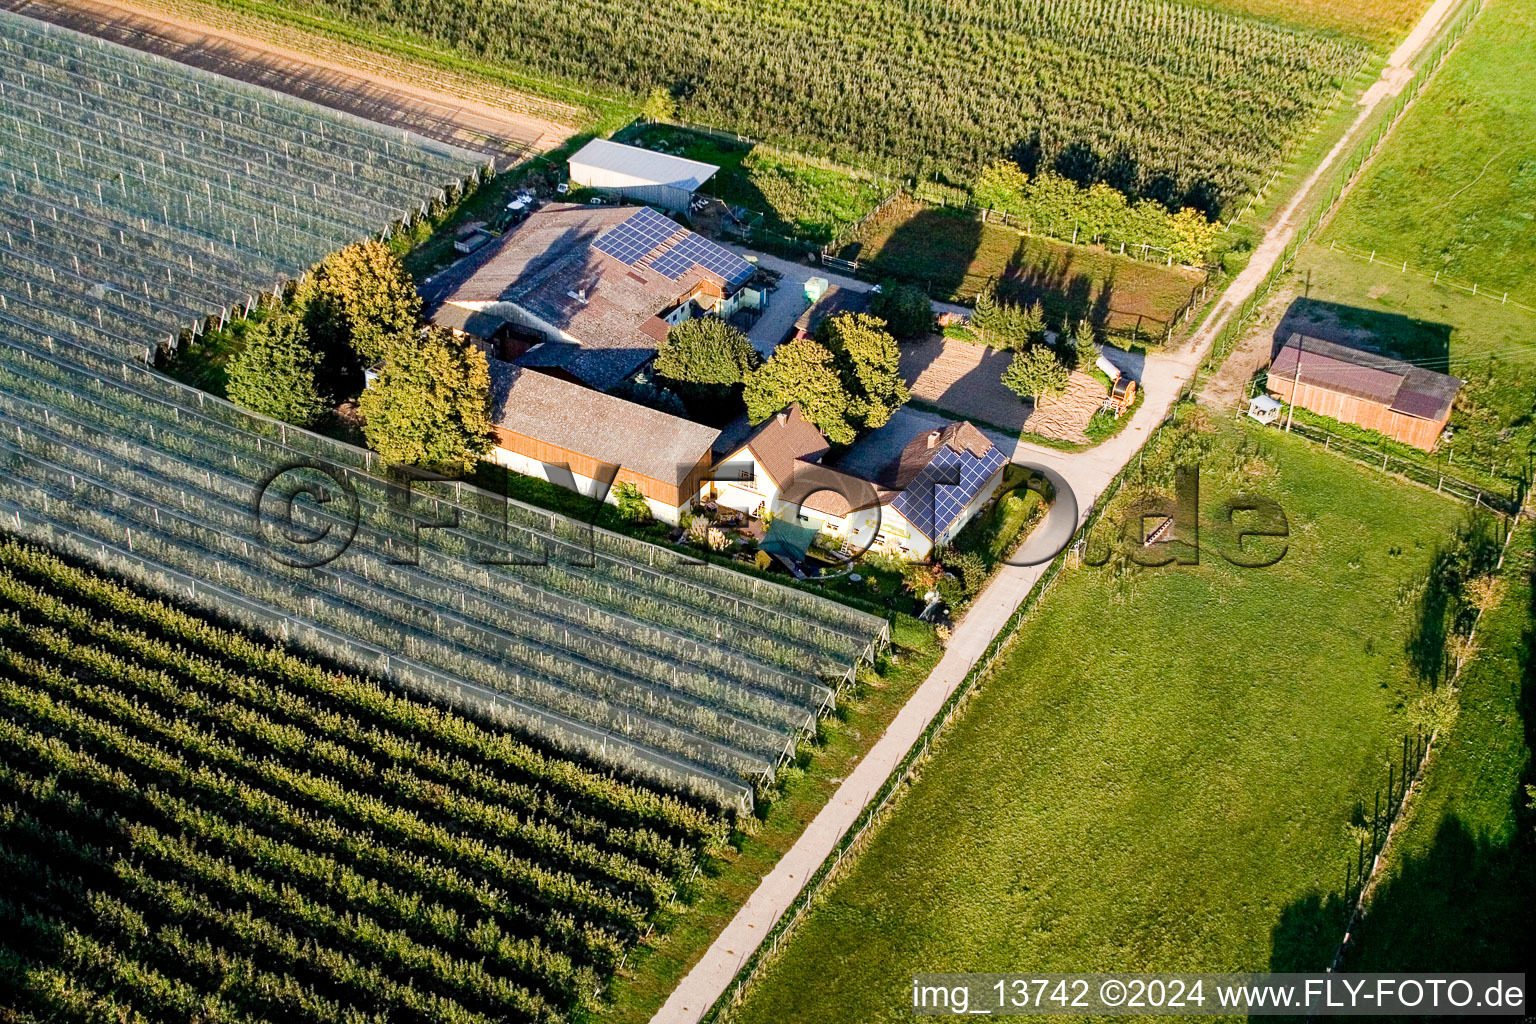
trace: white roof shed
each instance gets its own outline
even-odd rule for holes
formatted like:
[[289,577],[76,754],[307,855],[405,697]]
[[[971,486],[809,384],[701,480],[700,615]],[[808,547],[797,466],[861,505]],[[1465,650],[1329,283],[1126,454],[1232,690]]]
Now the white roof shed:
[[570,178],[574,184],[618,192],[628,197],[679,211],[684,208],[694,192],[718,170],[718,166],[601,139],[594,139],[569,158]]
[[1283,404],[1270,395],[1261,393],[1249,399],[1247,416],[1263,424],[1273,423],[1278,417],[1283,408]]

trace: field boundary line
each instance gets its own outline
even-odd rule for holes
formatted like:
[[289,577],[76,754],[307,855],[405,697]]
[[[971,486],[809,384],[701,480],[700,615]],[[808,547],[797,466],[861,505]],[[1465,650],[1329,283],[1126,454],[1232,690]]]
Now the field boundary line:
[[1513,306],[1525,312],[1536,313],[1536,308],[1509,297],[1510,292],[1484,289],[1476,282],[1466,284],[1446,276],[1441,271],[1429,272],[1411,264],[1406,260],[1387,259],[1379,250],[1364,250],[1330,239],[1329,244],[1330,251],[1339,253],[1409,275],[1443,286],[1485,298],[1502,305]]
[[[1328,970],[1331,974],[1339,970],[1348,951],[1353,933],[1363,917],[1367,902],[1386,873],[1385,869],[1389,855],[1393,852],[1393,843],[1411,822],[1416,803],[1415,798],[1424,788],[1422,784],[1433,764],[1441,729],[1439,725],[1431,732],[1415,765],[1412,784],[1404,786],[1403,794],[1392,814],[1385,838],[1370,862],[1369,873],[1357,883],[1361,888],[1354,901],[1344,932]],[[1466,665],[1476,659],[1476,652],[1457,657],[1454,672],[1446,683],[1459,704],[1461,675]],[[1509,523],[1495,571],[1501,573],[1515,535],[1520,532],[1518,518]],[[1472,628],[1467,636],[1469,644],[1474,641],[1486,609],[1479,607]]]

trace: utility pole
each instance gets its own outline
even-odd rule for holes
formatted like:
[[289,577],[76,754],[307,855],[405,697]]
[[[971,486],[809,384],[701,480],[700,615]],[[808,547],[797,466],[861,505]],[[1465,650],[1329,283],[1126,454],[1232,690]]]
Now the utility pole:
[[1293,387],[1287,411],[1286,431],[1290,433],[1293,417],[1294,407],[1296,403],[1297,391],[1299,384],[1299,374],[1302,354],[1304,350],[1304,336],[1298,335],[1298,341],[1297,364],[1293,376]]

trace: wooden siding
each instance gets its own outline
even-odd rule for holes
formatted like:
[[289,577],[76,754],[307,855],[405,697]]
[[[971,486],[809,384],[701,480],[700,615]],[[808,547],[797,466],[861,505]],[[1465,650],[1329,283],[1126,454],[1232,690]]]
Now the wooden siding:
[[[613,467],[588,456],[496,426],[495,431],[498,446],[548,465],[564,463],[575,475],[596,479],[604,478]],[[633,483],[646,497],[673,507],[683,507],[697,495],[709,462],[707,453],[695,467],[681,485],[651,478],[621,467],[613,483]]]
[[[1361,426],[1426,451],[1432,451],[1449,419],[1427,420],[1397,412],[1379,403],[1301,382],[1296,404],[1306,409],[1344,422]],[[1268,390],[1283,401],[1291,401],[1292,380],[1271,375],[1268,379]]]

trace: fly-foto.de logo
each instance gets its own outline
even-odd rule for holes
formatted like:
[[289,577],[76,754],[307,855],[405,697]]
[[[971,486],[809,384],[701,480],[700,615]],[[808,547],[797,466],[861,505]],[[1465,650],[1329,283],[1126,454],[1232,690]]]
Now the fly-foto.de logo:
[[1265,495],[1240,493],[1217,504],[1202,506],[1199,466],[1178,466],[1175,471],[1174,496],[1147,495],[1136,498],[1110,522],[1098,524],[1080,539],[1083,563],[1094,567],[1107,565],[1118,555],[1142,567],[1197,566],[1203,552],[1215,555],[1236,566],[1246,568],[1266,568],[1279,562],[1288,551],[1289,521],[1280,503]]

